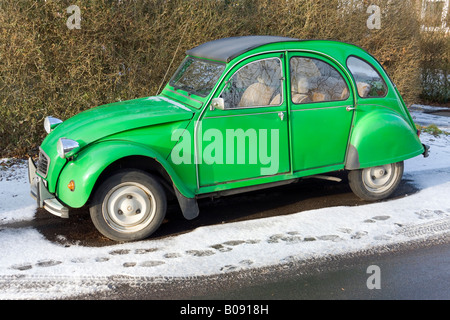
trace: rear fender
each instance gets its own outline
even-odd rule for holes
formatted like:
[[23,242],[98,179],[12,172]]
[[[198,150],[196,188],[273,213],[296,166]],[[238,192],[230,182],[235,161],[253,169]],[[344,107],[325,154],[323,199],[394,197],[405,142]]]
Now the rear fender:
[[357,115],[350,139],[349,147],[347,153],[345,169],[351,170],[376,166],[402,161],[424,153],[424,147],[420,141],[415,130],[408,121],[396,112],[390,109],[381,107],[377,107],[370,110],[361,108],[356,111]]

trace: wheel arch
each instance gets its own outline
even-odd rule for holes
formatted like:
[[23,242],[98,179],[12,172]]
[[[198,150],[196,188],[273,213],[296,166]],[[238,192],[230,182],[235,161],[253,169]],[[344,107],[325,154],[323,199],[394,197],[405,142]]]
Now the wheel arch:
[[[166,161],[160,154],[153,150],[144,146],[127,141],[108,141],[95,144],[85,149],[72,160],[68,162],[62,171],[58,180],[56,192],[59,199],[69,206],[74,208],[78,208],[86,205],[95,190],[110,174],[116,170],[133,168],[154,174],[161,182],[165,189],[173,192],[178,193],[187,198],[195,198],[194,193],[188,189]],[[73,179],[75,183],[75,189],[72,193],[66,186]]]
[[369,112],[362,110],[356,111],[364,114],[357,117],[352,132],[346,158],[345,169],[349,170],[353,170],[403,161],[421,154],[424,152],[424,148],[415,131],[407,121],[400,115],[394,111],[387,108],[379,107]]
[[131,155],[120,158],[115,161],[111,163],[101,172],[96,181],[92,189],[91,194],[93,194],[98,188],[111,174],[120,170],[133,169],[140,170],[151,174],[156,177],[163,187],[167,191],[174,194],[174,189],[171,177],[168,174],[164,167],[154,158],[146,156],[140,155]]

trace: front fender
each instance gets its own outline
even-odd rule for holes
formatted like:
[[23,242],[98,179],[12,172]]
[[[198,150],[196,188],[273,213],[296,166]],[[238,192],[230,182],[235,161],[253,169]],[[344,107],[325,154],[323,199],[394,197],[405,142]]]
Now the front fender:
[[393,110],[381,107],[375,107],[368,109],[359,109],[352,132],[346,160],[346,169],[351,170],[370,167],[402,161],[424,153],[424,148],[416,133],[407,120]]
[[[188,198],[194,198],[194,193],[186,187],[167,161],[159,154],[155,151],[143,145],[128,141],[118,140],[109,140],[91,145],[78,154],[74,160],[68,162],[62,171],[58,180],[56,191],[57,197],[67,205],[73,208],[79,208],[85,205],[89,198],[96,182],[100,175],[109,165],[122,158],[130,156],[142,156],[151,158],[159,162],[165,169],[168,174],[171,178],[174,185],[182,195]],[[75,186],[74,191],[70,191],[67,186],[73,179]]]

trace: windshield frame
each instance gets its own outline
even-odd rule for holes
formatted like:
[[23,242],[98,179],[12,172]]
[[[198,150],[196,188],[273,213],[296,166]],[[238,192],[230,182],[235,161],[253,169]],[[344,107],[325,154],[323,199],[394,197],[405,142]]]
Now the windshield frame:
[[[221,62],[217,61],[199,58],[192,56],[186,56],[169,81],[169,85],[176,91],[181,90],[185,92],[189,95],[195,95],[204,98],[211,94],[211,93],[223,74],[223,73],[226,68],[226,63]],[[205,63],[212,65],[217,65],[223,68],[216,74],[214,83],[211,82],[212,78],[209,82],[211,83],[210,87],[205,89],[209,90],[206,94],[201,92],[199,92],[199,88],[195,88],[177,85],[176,83],[181,79],[184,73],[183,69],[188,60],[193,60],[193,62],[197,61]],[[174,79],[178,78],[178,80]]]

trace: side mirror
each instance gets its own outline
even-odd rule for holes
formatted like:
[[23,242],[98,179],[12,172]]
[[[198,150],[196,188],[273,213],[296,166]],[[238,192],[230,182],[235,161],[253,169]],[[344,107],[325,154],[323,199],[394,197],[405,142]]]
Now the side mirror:
[[224,110],[225,108],[224,103],[224,99],[222,98],[213,98],[210,105],[211,106],[211,110],[217,109]]

